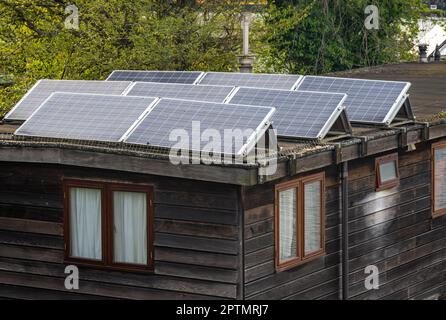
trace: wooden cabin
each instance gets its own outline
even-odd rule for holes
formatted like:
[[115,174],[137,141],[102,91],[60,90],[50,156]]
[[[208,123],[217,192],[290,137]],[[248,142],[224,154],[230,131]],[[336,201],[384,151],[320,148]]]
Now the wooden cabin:
[[[352,137],[326,142],[278,141],[281,148],[277,172],[272,176],[263,176],[256,165],[172,165],[165,157],[138,149],[109,148],[101,144],[59,143],[42,139],[34,141],[15,139],[11,135],[18,127],[14,124],[0,124],[0,297],[23,299],[372,299],[436,299],[446,292],[446,120],[430,117],[445,109],[446,64],[425,65],[403,64],[378,69],[357,71],[352,77],[401,79],[412,81],[411,100],[418,122],[383,129],[371,126],[354,126]],[[117,257],[111,221],[118,206],[125,205],[116,195],[133,199],[133,205],[145,208],[145,223],[133,225],[132,232],[146,250],[147,256],[141,257],[130,248],[123,248],[121,256]],[[81,249],[70,246],[75,198],[89,197],[99,215],[86,225],[99,231],[95,239],[84,238],[90,259],[74,258]],[[65,289],[65,266],[75,264],[79,269],[79,290]],[[369,289],[365,286],[367,266],[375,266],[379,272],[379,288]],[[137,266],[128,261],[148,261]],[[83,237],[82,229],[78,231],[77,237]],[[87,189],[94,192],[81,194]]]

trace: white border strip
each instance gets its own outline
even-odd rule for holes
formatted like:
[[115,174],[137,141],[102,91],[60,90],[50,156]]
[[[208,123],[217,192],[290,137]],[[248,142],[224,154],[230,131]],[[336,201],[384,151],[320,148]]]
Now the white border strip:
[[404,89],[400,94],[399,96],[391,108],[386,116],[383,121],[386,125],[390,125],[393,121],[408,97],[408,92],[411,87],[411,83],[407,83],[407,84]]
[[[105,81],[110,81],[110,79],[115,73],[120,72],[125,72],[144,73],[153,73],[157,72],[170,73],[200,73],[200,74],[197,79],[198,79],[203,76],[204,72],[200,71],[187,71],[167,70],[124,70],[118,69],[120,70],[113,70],[109,76],[107,77]],[[116,81],[127,82],[134,82],[136,81],[126,80],[118,80]],[[197,81],[196,79],[195,82]],[[196,83],[191,83],[194,84]]]
[[131,82],[126,89],[122,92],[121,96],[127,96],[128,94],[138,82]]
[[[272,124],[271,120],[276,111],[276,108],[272,107],[266,107],[270,109],[271,109],[259,126],[256,129],[253,133],[247,140],[247,141],[244,145],[236,154],[236,156],[246,156],[250,153],[252,149],[256,144],[263,136],[271,125]],[[256,107],[259,108],[267,108],[265,107]]]
[[242,87],[234,87],[233,89],[225,99],[223,103],[226,104],[230,104],[230,102],[240,89]]
[[346,107],[343,105],[348,96],[345,94],[343,99],[342,100],[333,112],[329,119],[328,119],[326,123],[317,136],[317,139],[322,140],[324,139],[331,129],[332,127],[336,122],[344,111],[346,111]]
[[14,133],[14,135],[30,136],[34,136],[38,137],[37,135],[23,134],[18,134],[22,128],[23,127],[28,123],[31,118],[47,103],[55,94],[59,94],[64,92],[54,92],[50,94],[50,96],[45,99],[39,107],[37,107],[34,111],[28,118]]
[[293,91],[297,91],[297,88],[301,83],[304,77],[300,75],[298,80],[296,82],[292,87],[290,90]]
[[382,80],[374,79],[353,78],[343,77],[323,76],[324,75],[319,76],[310,75],[303,77],[306,78],[324,78],[331,79],[350,80],[362,81],[373,82],[392,83],[399,83],[410,84],[409,82],[403,81]]
[[201,73],[194,82],[193,85],[198,85],[204,77],[206,74],[205,72],[201,72]]
[[118,141],[119,142],[125,142],[133,132],[139,125],[155,107],[161,100],[160,98],[154,98],[154,100],[149,105],[147,108],[138,118],[129,128]]
[[14,118],[8,119],[21,104],[42,81],[47,80],[45,79],[40,79],[42,80],[38,80],[31,88],[8,113],[4,116],[4,120],[11,121],[25,121],[28,119],[20,119]]

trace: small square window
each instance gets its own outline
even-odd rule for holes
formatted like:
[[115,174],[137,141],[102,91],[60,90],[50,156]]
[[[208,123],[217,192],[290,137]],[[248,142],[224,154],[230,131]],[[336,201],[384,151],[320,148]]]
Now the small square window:
[[375,169],[376,175],[376,190],[380,191],[393,188],[399,185],[398,155],[397,153],[376,159]]
[[433,191],[432,195],[433,217],[438,217],[446,214],[446,141],[444,142],[437,143],[432,146],[432,182],[433,186],[432,187]]

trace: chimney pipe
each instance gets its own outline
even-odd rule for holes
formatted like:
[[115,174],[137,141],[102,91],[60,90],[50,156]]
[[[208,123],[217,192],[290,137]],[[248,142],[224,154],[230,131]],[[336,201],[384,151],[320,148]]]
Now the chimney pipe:
[[420,60],[420,63],[428,63],[427,51],[428,45],[426,44],[421,44],[417,47],[419,47]]
[[241,54],[238,58],[239,64],[239,69],[241,73],[252,73],[253,71],[254,57],[255,56],[250,54],[249,43],[249,27],[251,20],[251,16],[250,18],[249,13],[245,13],[243,16],[242,26],[243,32],[243,49],[242,56]]
[[441,54],[439,45],[437,44],[434,56],[435,61],[441,61]]

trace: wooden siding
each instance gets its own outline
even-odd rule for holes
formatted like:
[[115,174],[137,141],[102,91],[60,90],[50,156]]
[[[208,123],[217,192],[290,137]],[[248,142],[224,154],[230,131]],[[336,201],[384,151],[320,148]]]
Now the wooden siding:
[[[337,179],[337,167],[330,167],[325,170],[326,176],[326,255],[287,271],[277,273],[275,269],[274,254],[274,184],[270,183],[260,186],[245,189],[244,196],[245,222],[244,237],[245,241],[244,252],[245,259],[244,263],[245,275],[245,299],[316,299],[338,293],[339,288],[340,260],[340,242],[339,187]],[[307,174],[317,173],[322,171],[316,171]]]
[[[238,225],[240,216],[238,187],[221,184],[81,168],[51,165],[0,163],[0,298],[88,299],[107,298],[154,299],[233,299],[241,296],[242,292],[240,269],[240,238]],[[154,185],[155,227],[155,270],[153,274],[103,270],[80,266],[80,290],[69,291],[64,289],[63,230],[63,196],[61,182],[62,176],[124,182],[147,183]]]
[[[410,153],[401,152],[399,157],[400,185],[396,188],[374,193],[373,159],[353,163],[350,167],[349,214],[350,295],[350,299],[423,299],[445,292],[446,280],[446,218],[432,219],[431,196],[431,162],[430,145],[418,145],[418,150]],[[380,290],[366,290],[364,283],[364,268],[369,265],[376,265],[380,272]]]
[[[400,186],[379,192],[375,192],[375,156],[351,162],[349,170],[349,235],[350,299],[423,299],[446,292],[446,217],[431,219],[431,180],[430,145],[418,145],[418,151],[407,153],[401,151],[399,156]],[[284,272],[276,273],[274,262],[274,183],[245,189],[244,200],[245,213],[244,248],[245,264],[245,298],[250,299],[336,299],[340,297],[341,252],[340,248],[341,236],[340,187],[338,183],[338,172],[334,166],[325,169],[327,182],[326,193],[326,256]],[[365,266],[376,265],[380,272],[380,290],[367,291],[365,287]]]

